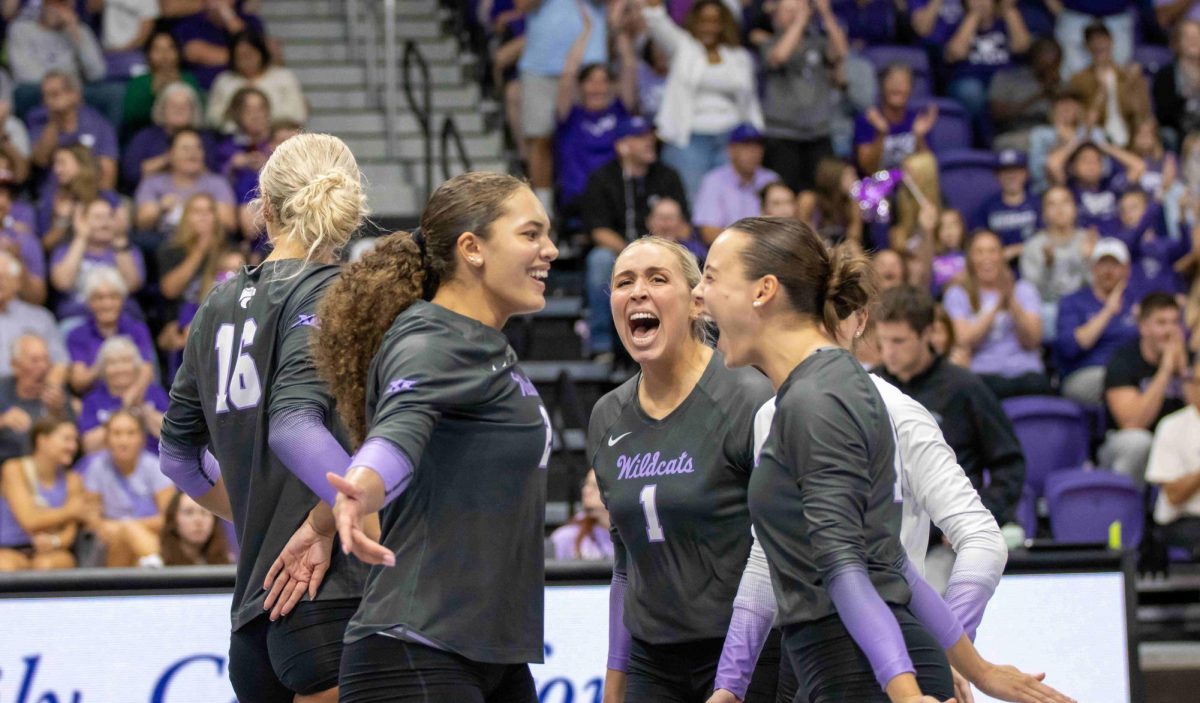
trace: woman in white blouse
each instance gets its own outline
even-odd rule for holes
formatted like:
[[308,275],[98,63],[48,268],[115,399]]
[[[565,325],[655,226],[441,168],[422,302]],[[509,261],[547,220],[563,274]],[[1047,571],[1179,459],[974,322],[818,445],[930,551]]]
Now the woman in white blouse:
[[235,35],[231,41],[231,67],[217,76],[209,93],[206,118],[211,127],[226,133],[236,132],[236,126],[226,119],[226,113],[233,97],[242,87],[256,87],[269,98],[273,118],[304,124],[308,115],[308,107],[298,79],[291,70],[274,64],[264,39],[258,34],[247,31]]
[[682,28],[674,23],[660,0],[645,0],[643,12],[652,41],[670,57],[671,64],[660,110],[656,117],[657,134],[665,143],[663,161],[679,172],[692,203],[704,174],[727,161],[726,146],[729,134],[736,125],[747,122],[762,130],[763,120],[757,92],[753,56],[740,45],[738,22],[722,0],[700,0],[693,5]]

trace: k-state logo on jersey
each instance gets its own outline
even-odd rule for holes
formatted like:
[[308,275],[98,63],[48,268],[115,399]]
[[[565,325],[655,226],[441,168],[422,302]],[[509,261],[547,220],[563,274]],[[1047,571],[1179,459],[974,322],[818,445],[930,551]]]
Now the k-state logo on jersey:
[[313,314],[298,314],[298,319],[293,323],[292,328],[299,326],[311,326],[319,328],[319,319],[315,313]]
[[246,309],[254,296],[256,292],[256,287],[251,286],[242,290],[239,297],[239,304],[241,308]]

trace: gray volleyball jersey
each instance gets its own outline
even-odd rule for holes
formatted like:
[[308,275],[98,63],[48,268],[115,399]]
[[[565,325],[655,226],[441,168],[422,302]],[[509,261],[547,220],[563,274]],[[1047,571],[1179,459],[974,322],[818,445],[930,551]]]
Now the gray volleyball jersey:
[[489,663],[542,662],[543,655],[544,532],[546,468],[551,446],[550,421],[534,386],[517,366],[515,355],[502,332],[434,304],[419,300],[399,315],[387,332],[370,369],[367,387],[368,438],[383,438],[398,447],[416,468],[404,491],[381,512],[382,543],[396,553],[396,566],[371,568],[361,606],[347,629],[347,642],[381,632],[426,642],[474,661]]
[[[274,455],[269,446],[268,427],[270,413],[297,407],[316,407],[323,412],[328,427],[345,448],[348,444],[326,385],[318,378],[309,347],[310,332],[318,324],[317,307],[327,287],[336,280],[340,266],[310,265],[301,269],[301,260],[279,260],[244,269],[210,293],[192,321],[183,360],[172,386],[161,435],[167,443],[182,447],[207,447],[218,460],[229,497],[240,549],[232,608],[232,624],[235,631],[262,614],[265,591],[261,588],[270,567],[319,498]],[[331,567],[318,593],[317,600],[361,597],[367,567],[334,547]],[[346,467],[329,467],[338,472]]]
[[885,602],[906,605],[911,597],[902,571],[905,558],[900,542],[901,494],[894,466],[895,443],[890,419],[874,383],[854,358],[842,349],[821,349],[797,366],[778,390],[774,420],[750,483],[749,502],[756,533],[766,553],[779,609],[778,625],[810,622],[837,613],[824,587],[829,576],[850,563],[864,564],[873,584]]
[[773,394],[766,378],[753,369],[727,370],[719,352],[715,352],[695,388],[677,409],[659,421],[645,414],[636,397],[640,374],[603,397],[593,409],[588,436],[588,453],[611,517],[618,569],[625,568],[629,582],[624,603],[624,622],[634,637],[655,644],[681,642],[725,636],[732,613],[732,604],[748,556],[751,540],[747,488],[753,464],[753,421],[756,410]]

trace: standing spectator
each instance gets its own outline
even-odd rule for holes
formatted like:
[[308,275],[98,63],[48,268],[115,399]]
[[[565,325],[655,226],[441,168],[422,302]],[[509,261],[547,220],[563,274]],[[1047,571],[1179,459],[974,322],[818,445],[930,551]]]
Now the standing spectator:
[[1039,38],[1034,40],[1028,53],[1028,64],[1021,64],[1002,69],[994,75],[988,88],[989,109],[997,144],[1023,151],[1029,149],[1029,135],[1033,128],[1050,122],[1053,104],[1063,87],[1061,72],[1062,54],[1060,47],[1051,39]]
[[555,530],[550,536],[549,540],[553,546],[553,559],[562,561],[610,559],[613,555],[613,547],[610,535],[610,518],[601,496],[594,470],[589,470],[581,490],[581,510],[566,524]]
[[73,75],[56,71],[45,73],[41,86],[43,105],[30,111],[27,119],[32,143],[31,160],[36,167],[49,169],[54,152],[58,147],[80,144],[89,149],[98,160],[100,168],[100,184],[102,188],[114,188],[116,183],[118,148],[116,132],[111,122],[90,106],[83,104],[80,85]]
[[142,371],[144,362],[135,344],[127,337],[118,336],[107,339],[101,346],[97,355],[98,372],[93,389],[84,397],[78,427],[82,437],[82,445],[85,452],[97,451],[104,445],[105,424],[114,411],[124,409],[138,412],[144,422],[147,446],[151,452],[157,454],[163,416],[168,406],[167,392],[158,384],[146,378]]
[[140,373],[147,380],[155,378],[155,352],[149,329],[145,323],[126,309],[128,291],[120,274],[114,268],[100,267],[89,271],[83,289],[88,311],[82,322],[67,333],[66,344],[71,360],[69,383],[75,394],[83,395],[91,388],[99,373],[98,352],[105,341],[116,336],[124,336],[133,341],[145,361]]
[[43,0],[35,17],[23,15],[9,25],[7,31],[6,52],[16,86],[13,96],[15,113],[22,118],[38,103],[38,86],[50,73],[57,73],[70,78],[77,87],[84,81],[99,81],[105,75],[105,60],[99,44],[91,28],[79,20],[72,3],[67,0]]
[[684,219],[687,220],[686,197],[680,177],[673,169],[657,161],[655,134],[652,125],[642,117],[632,117],[624,120],[618,125],[616,147],[618,158],[593,173],[584,196],[588,206],[584,211],[584,227],[591,237],[593,245],[586,262],[586,283],[590,348],[593,355],[612,355],[612,324],[608,293],[612,269],[617,255],[626,245],[646,232],[646,218],[654,201],[667,196],[684,207]]
[[1131,0],[1050,0],[1047,4],[1057,16],[1055,26],[1055,37],[1064,51],[1063,74],[1067,78],[1088,67],[1090,63],[1088,40],[1085,34],[1086,30],[1096,23],[1102,23],[1110,36],[1117,38],[1112,44],[1111,52],[1116,64],[1122,66],[1128,64],[1132,56],[1136,16],[1135,3]]
[[1092,267],[1091,283],[1060,300],[1056,324],[1055,351],[1063,395],[1082,403],[1095,405],[1102,402],[1105,380],[1105,367],[1115,350],[1138,334],[1127,290],[1130,260],[1128,250],[1120,240],[1107,238],[1097,242],[1091,255]]
[[85,496],[79,476],[70,470],[78,450],[78,432],[68,420],[49,415],[34,423],[30,432],[31,455],[9,460],[0,465],[0,571],[28,569],[41,570],[74,568],[75,560],[71,552],[80,523],[94,514],[94,506]]
[[249,29],[263,35],[261,22],[257,18],[237,11],[235,0],[206,0],[203,10],[182,18],[175,24],[173,32],[182,50],[181,54],[187,67],[195,74],[202,89],[208,90],[219,73],[227,68],[231,61],[231,37]]
[[1152,293],[1140,301],[1137,317],[1137,337],[1114,351],[1105,368],[1104,395],[1110,429],[1096,456],[1100,465],[1132,478],[1139,486],[1143,483],[1155,428],[1162,418],[1184,407],[1182,380],[1190,366],[1183,333],[1179,307],[1173,296],[1162,293]]
[[21,278],[17,288],[17,295],[24,301],[38,305],[45,303],[47,293],[46,282],[45,259],[42,247],[29,222],[16,216],[14,212],[14,191],[16,187],[12,181],[3,179],[4,174],[0,172],[0,248],[6,251],[19,260],[22,268]]
[[898,167],[907,156],[927,148],[926,138],[937,120],[937,108],[933,103],[920,113],[910,108],[913,79],[911,68],[897,64],[888,67],[880,76],[882,99],[879,107],[872,107],[856,117],[854,129],[855,156],[860,173],[867,175],[879,170]]
[[971,237],[966,270],[961,284],[953,285],[946,291],[944,307],[953,322],[955,340],[971,352],[971,367],[1000,399],[1020,395],[1049,395],[1051,390],[1041,356],[1043,329],[1040,314],[1041,303],[1036,288],[1025,280],[1014,280],[1013,273],[1004,260],[999,236],[987,230],[980,230]]
[[73,237],[69,243],[61,244],[50,257],[50,284],[62,295],[56,311],[61,319],[87,314],[84,284],[91,271],[100,267],[115,267],[130,292],[139,291],[145,280],[145,265],[141,252],[130,244],[128,237],[116,230],[113,209],[103,198],[76,207],[73,223]]
[[181,491],[176,490],[166,509],[163,529],[160,540],[162,560],[165,566],[179,566],[227,564],[231,562],[230,551],[223,526],[219,525],[215,516]]
[[233,98],[243,87],[256,87],[267,97],[273,118],[290,120],[302,124],[308,119],[308,107],[299,81],[291,70],[273,63],[266,43],[262,36],[252,31],[244,31],[231,38],[232,66],[217,76],[208,94],[207,117],[208,126],[232,134],[238,126],[230,121],[227,112]]
[[1099,142],[1105,138],[1102,130],[1094,125],[1086,113],[1080,97],[1067,89],[1058,94],[1054,101],[1051,114],[1051,124],[1035,127],[1030,131],[1029,168],[1035,193],[1044,193],[1055,178],[1064,177],[1061,173],[1051,173],[1049,166],[1052,159],[1065,161],[1075,147],[1085,141]]
[[1158,117],[1164,126],[1174,129],[1176,140],[1182,140],[1183,136],[1200,129],[1200,18],[1185,20],[1177,26],[1172,34],[1172,44],[1175,60],[1159,69],[1153,80],[1153,102]]
[[699,229],[703,240],[707,246],[728,226],[739,219],[759,216],[761,209],[761,191],[769,183],[780,180],[779,175],[763,167],[764,149],[762,134],[752,125],[743,123],[731,132],[728,145],[728,163],[705,173],[696,197],[693,220]]
[[1087,48],[1091,58],[1091,65],[1075,74],[1069,80],[1069,88],[1081,97],[1095,124],[1103,129],[1108,141],[1119,147],[1126,147],[1130,142],[1134,126],[1151,115],[1150,97],[1141,66],[1136,64],[1120,65],[1113,58],[1113,37],[1103,23],[1095,23],[1088,26],[1085,33]]
[[583,29],[582,13],[588,13],[592,29],[580,65],[607,65],[608,30],[603,5],[595,0],[516,0],[515,9],[526,14],[525,48],[518,63],[521,87],[521,131],[526,140],[528,159],[527,170],[532,188],[547,210],[551,213],[554,157],[553,139],[555,128],[554,106],[560,77],[570,48]]
[[[614,94],[614,77],[607,66],[600,64],[580,65],[591,33],[590,13],[581,11],[584,28],[572,46],[559,81],[555,108],[557,125],[555,136],[557,199],[557,208],[560,216],[572,220],[578,219],[581,209],[577,200],[586,188],[588,177],[597,169],[612,160],[615,155],[614,143],[617,125],[637,106],[637,67],[632,38],[619,17],[614,21],[615,41],[620,58],[621,72],[617,85],[618,92]],[[624,3],[618,2],[611,7],[621,8]]]
[[1188,406],[1160,419],[1154,435],[1147,467],[1146,481],[1160,488],[1153,514],[1155,522],[1162,526],[1165,539],[1170,547],[1187,550],[1192,560],[1200,559],[1200,464],[1195,460],[1200,453],[1200,369],[1194,369],[1184,380],[1184,393]]
[[222,226],[232,232],[236,226],[234,193],[227,180],[206,169],[203,141],[196,130],[184,128],[174,134],[171,140],[167,170],[143,179],[135,195],[137,229],[156,233],[154,250],[165,236],[179,224],[184,204],[195,193],[208,193],[218,202],[218,216]]
[[700,0],[693,4],[683,30],[671,20],[660,0],[647,0],[643,12],[651,38],[672,60],[662,105],[655,119],[659,134],[664,142],[663,161],[680,173],[690,202],[696,203],[701,176],[727,161],[725,147],[734,128],[745,122],[762,130],[763,118],[758,97],[753,56],[741,46],[738,24],[728,7],[719,0]]
[[781,217],[796,219],[797,205],[797,195],[784,181],[772,181],[760,190],[760,203],[762,217]]
[[852,242],[861,248],[863,237],[863,225],[861,211],[851,194],[851,189],[858,178],[854,166],[836,158],[826,158],[817,163],[814,188],[797,194],[796,219],[809,223],[828,245],[835,246],[843,242]]
[[686,217],[681,203],[669,197],[659,197],[652,205],[646,219],[647,234],[677,242],[685,247],[697,257],[698,262],[702,264],[707,254],[707,246],[703,243]]
[[972,220],[972,229],[986,228],[1000,238],[1006,262],[1013,262],[1021,256],[1025,242],[1036,234],[1040,221],[1040,206],[1038,200],[1028,189],[1028,169],[1025,155],[1014,149],[1007,149],[997,154],[996,173],[1002,191],[984,202]]
[[103,0],[103,11],[101,19],[101,44],[106,54],[109,79],[126,79],[145,70],[145,57],[142,50],[153,29],[159,14],[159,4],[157,0]]
[[763,109],[765,125],[767,167],[780,174],[785,183],[797,192],[813,188],[816,166],[820,159],[832,156],[831,121],[840,103],[838,80],[842,62],[848,53],[847,40],[831,8],[829,0],[782,0],[777,3],[773,14],[774,36],[760,47],[765,68]]
[[82,478],[84,490],[101,509],[89,525],[105,548],[106,565],[110,567],[161,566],[159,537],[164,523],[163,515],[175,492],[174,484],[161,472],[158,457],[145,449],[145,427],[139,414],[126,410],[118,410],[105,421],[104,448],[86,456],[79,462],[77,469]]
[[121,134],[128,136],[151,124],[153,109],[160,92],[173,83],[181,82],[193,88],[198,97],[202,92],[195,77],[190,71],[182,70],[180,48],[173,34],[164,30],[155,30],[146,42],[145,49],[148,71],[131,79],[127,82],[122,111]]
[[941,426],[946,442],[954,451],[958,462],[980,495],[983,503],[1002,526],[1011,521],[1025,479],[1025,463],[1011,424],[993,393],[976,374],[947,362],[945,357],[933,354],[930,342],[935,314],[935,304],[927,292],[912,286],[902,286],[883,292],[878,308],[876,327],[885,369],[878,374],[927,408]]
[[[134,192],[143,178],[166,171],[169,165],[169,151],[171,139],[179,130],[187,128],[200,130],[202,123],[202,112],[199,98],[192,87],[182,82],[176,82],[163,87],[158,92],[152,111],[152,123],[137,132],[124,150],[121,159],[121,181],[125,191]],[[206,165],[210,171],[216,171],[220,168],[217,144],[209,131],[199,131],[205,153]]]
[[29,432],[34,422],[48,415],[54,414],[73,419],[72,410],[66,390],[61,380],[61,365],[56,367],[50,356],[50,348],[45,340],[35,334],[25,333],[12,344],[11,375],[0,376],[0,462],[29,454],[31,447],[29,443]]
[[1045,227],[1025,243],[1019,258],[1021,277],[1036,287],[1043,305],[1043,319],[1047,321],[1047,330],[1053,330],[1058,300],[1078,290],[1086,281],[1087,263],[1096,236],[1077,226],[1077,209],[1071,191],[1061,186],[1049,189],[1042,198],[1042,219]]
[[117,229],[127,230],[128,213],[117,192],[100,186],[100,166],[92,152],[80,143],[67,146],[59,146],[53,153],[51,171],[43,188],[37,211],[37,224],[43,248],[50,252],[71,234],[71,218],[77,208],[98,198],[104,199],[114,211]]
[[69,358],[60,332],[53,315],[46,308],[16,299],[21,275],[20,262],[6,250],[0,249],[0,377],[10,374],[12,366],[12,353],[15,343],[25,334],[32,334],[44,340],[49,347],[52,363],[64,370]]
[[962,104],[977,126],[982,126],[986,114],[988,89],[993,76],[1000,70],[1012,64],[1014,56],[1023,54],[1030,48],[1031,36],[1013,0],[967,0],[965,16],[954,32],[945,48],[945,60],[951,67],[951,79],[947,93]]

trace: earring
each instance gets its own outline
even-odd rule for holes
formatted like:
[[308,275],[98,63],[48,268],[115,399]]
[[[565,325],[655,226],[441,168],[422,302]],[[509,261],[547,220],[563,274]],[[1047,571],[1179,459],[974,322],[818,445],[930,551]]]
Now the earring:
[[481,264],[481,262],[480,258],[476,257],[470,257],[469,262],[473,265],[477,266]]
[[854,337],[857,339],[862,337],[863,333],[861,330],[855,333]]
[[762,301],[753,301],[751,306],[755,308],[759,308],[763,305]]

